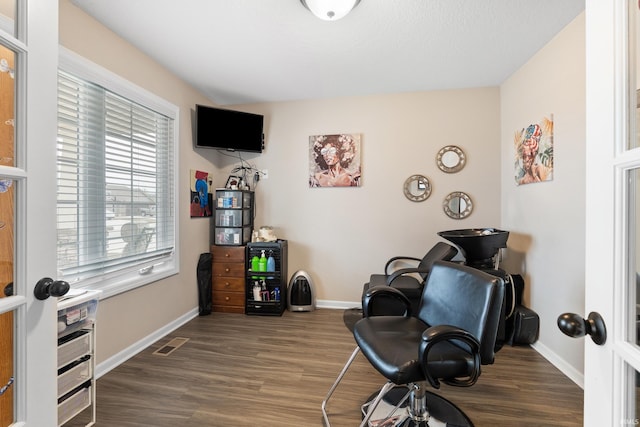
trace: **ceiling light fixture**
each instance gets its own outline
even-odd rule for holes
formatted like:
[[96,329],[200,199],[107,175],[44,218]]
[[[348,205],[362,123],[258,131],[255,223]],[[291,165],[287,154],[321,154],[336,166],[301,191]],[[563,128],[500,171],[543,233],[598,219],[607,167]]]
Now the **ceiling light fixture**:
[[335,21],[344,17],[361,1],[359,0],[300,0],[303,5],[317,17],[323,20],[331,21]]

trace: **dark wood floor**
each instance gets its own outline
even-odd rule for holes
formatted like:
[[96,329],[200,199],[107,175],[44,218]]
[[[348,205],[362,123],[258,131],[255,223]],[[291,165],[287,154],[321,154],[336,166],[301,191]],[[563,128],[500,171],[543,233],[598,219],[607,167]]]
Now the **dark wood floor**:
[[[246,426],[322,426],[321,403],[330,387],[355,347],[351,334],[344,324],[342,310],[321,309],[307,313],[285,312],[282,317],[253,316],[219,313],[197,318],[97,380],[97,427]],[[582,390],[531,348],[505,346],[498,354],[494,365],[486,366],[477,384],[470,388],[442,387],[437,393],[452,401],[468,415],[477,427],[516,426],[582,426]],[[333,427],[352,427],[359,424],[359,407],[367,397],[385,382],[360,354],[329,402],[328,410]],[[190,340],[167,357],[151,354],[174,337],[186,337]],[[86,418],[84,412],[65,426],[72,427],[84,425]]]

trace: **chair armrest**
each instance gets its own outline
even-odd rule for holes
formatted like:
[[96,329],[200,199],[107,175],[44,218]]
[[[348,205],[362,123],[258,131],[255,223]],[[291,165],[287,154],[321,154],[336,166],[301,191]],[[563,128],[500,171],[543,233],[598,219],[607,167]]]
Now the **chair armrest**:
[[384,272],[385,275],[389,275],[388,269],[394,262],[402,260],[411,261],[415,261],[420,262],[421,260],[420,258],[405,256],[397,256],[391,258],[387,261],[385,265]]
[[387,278],[386,282],[388,286],[391,286],[393,281],[399,277],[407,274],[416,273],[421,273],[428,274],[431,268],[412,267],[414,268],[404,268],[396,270],[391,274]]
[[405,310],[404,317],[411,317],[412,315],[411,303],[404,293],[403,293],[397,289],[386,286],[375,286],[368,289],[362,297],[363,315],[365,317],[373,316],[372,312],[375,301],[379,299],[386,300],[392,299],[400,302],[404,304]]
[[423,332],[419,352],[422,368],[426,378],[433,387],[437,389],[441,386],[437,378],[434,378],[428,370],[428,354],[434,345],[442,341],[460,341],[468,345],[470,352],[474,360],[473,369],[468,378],[460,380],[458,379],[452,379],[442,380],[447,384],[457,386],[471,386],[476,382],[480,374],[481,366],[480,349],[480,345],[477,339],[469,332],[460,328],[448,325],[437,325],[429,328]]

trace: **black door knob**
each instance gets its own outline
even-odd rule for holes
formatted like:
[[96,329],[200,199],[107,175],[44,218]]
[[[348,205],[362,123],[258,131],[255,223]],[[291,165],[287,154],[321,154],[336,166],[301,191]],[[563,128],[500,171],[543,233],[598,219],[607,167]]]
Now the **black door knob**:
[[581,337],[586,335],[590,335],[593,341],[598,345],[603,345],[606,341],[606,329],[604,321],[598,312],[591,312],[587,318],[585,319],[574,313],[565,313],[560,315],[557,320],[558,327],[562,332],[568,336],[576,338]]
[[13,295],[13,282],[11,282],[4,286],[4,295],[8,297]]
[[34,289],[34,294],[38,300],[45,300],[50,296],[59,297],[64,295],[70,290],[70,285],[65,281],[58,280],[54,281],[53,279],[49,278],[44,278],[38,281]]

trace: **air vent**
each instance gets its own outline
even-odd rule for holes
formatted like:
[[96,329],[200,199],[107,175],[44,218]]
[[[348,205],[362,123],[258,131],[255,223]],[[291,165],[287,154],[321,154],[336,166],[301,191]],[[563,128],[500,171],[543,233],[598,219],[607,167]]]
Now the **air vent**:
[[166,344],[161,347],[152,354],[156,355],[163,356],[168,356],[180,347],[189,340],[189,338],[178,337],[174,338]]

